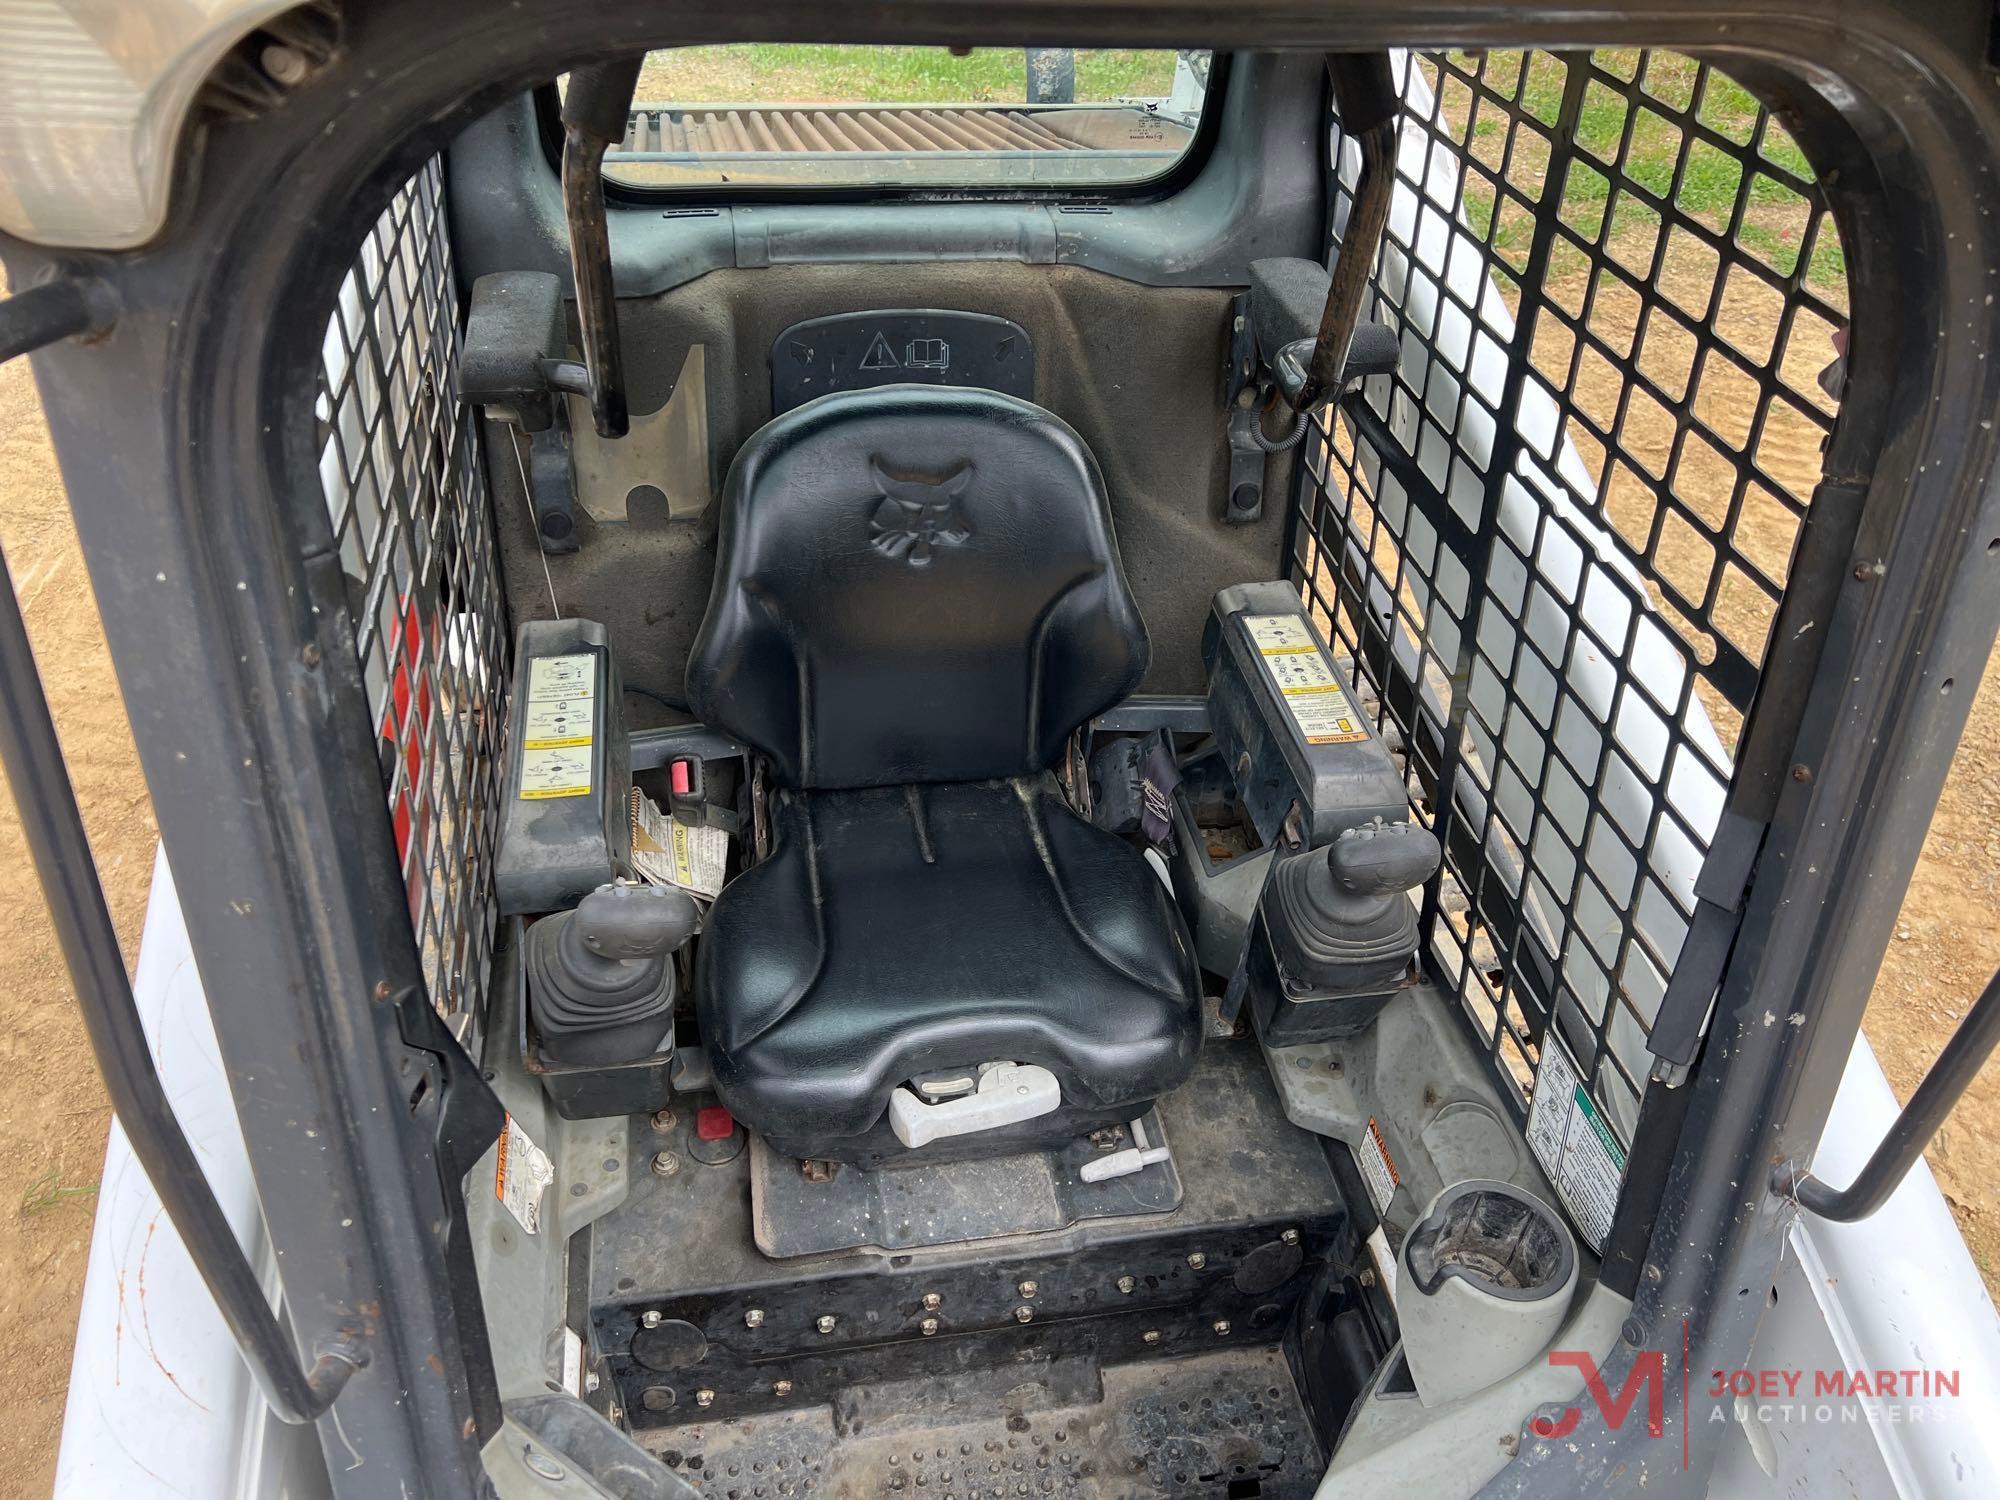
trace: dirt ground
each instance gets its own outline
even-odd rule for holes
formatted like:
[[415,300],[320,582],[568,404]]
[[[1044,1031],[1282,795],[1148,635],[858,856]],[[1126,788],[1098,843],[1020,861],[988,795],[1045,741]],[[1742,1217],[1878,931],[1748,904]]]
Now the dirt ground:
[[[0,1494],[40,1497],[52,1484],[76,1316],[107,1124],[106,1108],[9,797],[0,806],[0,1056],[8,1065],[9,1087],[0,1091],[0,1477]],[[0,367],[0,534],[36,645],[128,961],[136,954],[156,833],[43,422],[25,363]],[[1989,669],[1873,996],[1865,1027],[1898,1094],[1906,1097],[2000,958],[2000,823],[2000,670]],[[1990,1286],[2000,1283],[2000,1069],[1989,1069],[1932,1147],[1931,1162]],[[1817,434],[1780,428],[1762,451],[1796,493],[1808,493],[1817,469]],[[1792,523],[1774,510],[1760,522],[1746,513],[1740,547],[1754,562],[1788,555]],[[1636,495],[1612,493],[1613,523],[1643,535],[1647,518]],[[1761,641],[1762,617],[1718,608],[1717,623],[1736,639]],[[1626,449],[1640,457],[1669,434],[1635,428],[1626,433]],[[1796,353],[1801,362],[1820,358],[1817,347]]]

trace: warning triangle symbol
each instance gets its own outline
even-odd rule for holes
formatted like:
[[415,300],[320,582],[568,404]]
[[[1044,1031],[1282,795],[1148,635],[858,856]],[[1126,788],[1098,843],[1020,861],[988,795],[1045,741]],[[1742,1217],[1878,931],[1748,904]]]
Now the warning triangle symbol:
[[878,332],[860,364],[860,369],[873,371],[900,368],[899,363],[889,346],[883,333]]

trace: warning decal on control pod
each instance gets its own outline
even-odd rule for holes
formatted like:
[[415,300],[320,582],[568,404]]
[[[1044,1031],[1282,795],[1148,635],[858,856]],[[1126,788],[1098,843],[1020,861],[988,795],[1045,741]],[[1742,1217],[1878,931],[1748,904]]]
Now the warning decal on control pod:
[[1395,1192],[1401,1181],[1400,1174],[1376,1118],[1371,1116],[1367,1123],[1361,1146],[1356,1153],[1363,1177],[1378,1215],[1386,1213]]
[[1297,615],[1244,616],[1244,622],[1295,723],[1309,744],[1320,745],[1366,741],[1369,733],[1304,619]]
[[585,653],[531,660],[522,733],[520,799],[529,800],[582,796],[590,793],[595,710],[595,656]]

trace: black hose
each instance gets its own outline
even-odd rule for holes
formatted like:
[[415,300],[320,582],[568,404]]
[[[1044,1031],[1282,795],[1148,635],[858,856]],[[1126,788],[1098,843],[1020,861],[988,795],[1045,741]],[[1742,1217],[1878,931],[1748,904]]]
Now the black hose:
[[89,284],[73,279],[62,279],[27,288],[0,302],[0,364],[60,340],[94,330],[99,321],[94,305],[96,299]]
[[1308,425],[1308,413],[1302,409],[1295,411],[1289,411],[1290,425],[1286,433],[1278,437],[1267,436],[1263,429],[1263,416],[1261,412],[1252,417],[1249,428],[1249,434],[1254,444],[1265,454],[1276,454],[1289,450],[1303,438]]
[[[344,1336],[323,1350],[310,1373],[302,1369],[291,1337],[281,1326],[211,1189],[161,1084],[130,984],[4,555],[0,555],[0,755],[99,1070],[116,1113],[138,1158],[275,1414],[288,1423],[310,1422],[324,1412],[368,1354],[358,1339]],[[100,288],[68,279],[32,287],[0,303],[0,362],[102,326]]]

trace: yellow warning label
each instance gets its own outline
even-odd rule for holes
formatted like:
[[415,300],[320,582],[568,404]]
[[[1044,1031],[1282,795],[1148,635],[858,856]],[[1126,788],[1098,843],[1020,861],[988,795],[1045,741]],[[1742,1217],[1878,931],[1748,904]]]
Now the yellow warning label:
[[593,655],[587,653],[534,659],[529,665],[527,695],[522,728],[520,798],[528,800],[582,796],[591,792],[591,748],[594,737],[595,664]]
[[1367,730],[1303,617],[1292,615],[1247,616],[1244,622],[1301,733],[1310,745],[1358,742],[1368,739]]

